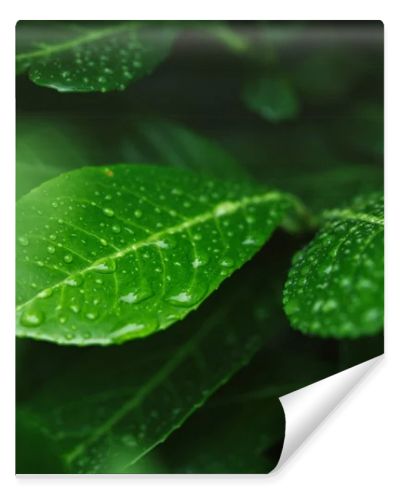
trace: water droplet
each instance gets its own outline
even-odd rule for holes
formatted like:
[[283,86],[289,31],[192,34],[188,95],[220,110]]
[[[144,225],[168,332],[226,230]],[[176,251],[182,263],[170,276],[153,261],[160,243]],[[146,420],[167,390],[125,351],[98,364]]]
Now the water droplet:
[[115,260],[109,259],[107,259],[93,267],[94,270],[100,273],[109,274],[109,273],[113,273],[116,269],[116,264]]
[[95,312],[89,312],[85,315],[87,319],[92,320],[96,319],[97,317],[97,313]]
[[328,299],[322,307],[322,311],[325,312],[329,312],[337,308],[337,303],[335,300],[331,299]]
[[65,280],[65,282],[68,286],[75,287],[80,286],[83,282],[83,276],[79,274],[72,276],[69,278]]
[[39,299],[40,298],[46,298],[50,297],[53,293],[53,290],[50,288],[48,288],[43,290],[38,294]]
[[71,263],[73,260],[73,256],[70,254],[66,254],[64,257],[64,261],[67,263]]
[[234,266],[234,260],[232,258],[226,257],[221,261],[221,266],[228,268],[230,268]]
[[143,284],[140,288],[120,297],[119,301],[129,304],[136,304],[148,299],[153,296],[154,293],[148,284]]
[[60,315],[59,317],[59,321],[61,324],[65,324],[67,320],[67,317],[64,315]]
[[112,231],[115,233],[120,233],[121,229],[119,225],[113,225],[112,227]]
[[29,240],[24,236],[22,236],[18,238],[19,243],[23,246],[28,246],[29,244]]
[[134,211],[134,213],[135,217],[140,218],[141,218],[143,214],[141,210],[138,209]]
[[198,278],[193,286],[193,289],[183,291],[179,293],[165,297],[165,301],[173,305],[184,307],[193,306],[197,304],[204,299],[208,291],[208,283]]
[[47,250],[50,254],[54,254],[55,252],[55,247],[51,245],[50,244],[47,248]]
[[292,299],[285,299],[284,302],[285,310],[288,315],[298,312],[300,309],[299,303],[296,300]]
[[25,327],[37,327],[41,325],[43,323],[44,319],[44,313],[38,310],[34,309],[25,310],[21,317],[20,320],[21,325]]
[[131,323],[113,331],[110,335],[114,342],[121,343],[128,339],[136,337],[143,337],[148,333],[153,331],[157,329],[159,325],[157,316],[153,314],[151,315],[142,315],[135,323]]
[[163,240],[159,240],[155,242],[155,245],[159,247],[159,248],[166,249],[169,247],[168,243]]
[[76,313],[76,314],[80,312],[80,306],[77,304],[71,304],[69,307],[72,312]]
[[103,211],[104,214],[109,217],[113,217],[114,215],[114,211],[112,209],[108,208],[104,208]]
[[248,245],[249,246],[258,245],[258,241],[251,237],[247,237],[246,239],[242,241],[242,244],[246,246]]
[[237,205],[233,202],[227,201],[221,203],[216,206],[214,210],[214,214],[216,217],[220,217],[225,215],[231,213],[237,209]]

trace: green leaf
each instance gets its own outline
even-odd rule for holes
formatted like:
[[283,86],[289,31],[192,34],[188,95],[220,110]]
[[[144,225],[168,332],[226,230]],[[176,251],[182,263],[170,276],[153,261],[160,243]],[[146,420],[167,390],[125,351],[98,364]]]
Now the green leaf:
[[294,86],[303,97],[311,102],[318,103],[339,101],[354,90],[359,82],[372,77],[376,80],[380,70],[376,70],[379,63],[373,55],[361,50],[350,51],[346,48],[338,46],[333,48],[327,44],[319,48],[312,46],[299,56],[295,62],[291,61],[289,69],[291,80]]
[[16,125],[17,129],[16,136],[16,168],[17,172],[16,193],[18,199],[35,187],[52,178],[68,170],[93,163],[93,152],[96,148],[87,135],[83,134],[81,129],[68,121],[50,118],[18,117]]
[[214,21],[200,24],[199,27],[207,31],[214,36],[229,49],[236,54],[242,54],[249,50],[250,46],[250,42],[244,31],[240,30],[234,29],[234,25],[221,21]]
[[194,309],[230,275],[254,255],[268,239],[292,203],[292,198],[279,192],[244,183],[238,184],[215,181],[178,169],[136,165],[119,165],[111,167],[84,168],[59,176],[27,194],[17,203],[17,335],[64,344],[86,345],[119,343],[163,329],[185,316]]
[[156,66],[168,55],[174,32],[167,24],[158,23],[148,24],[133,22],[62,22],[56,21],[48,22],[24,21],[17,24],[17,73],[28,71],[30,79],[38,85],[52,88],[62,92],[104,92],[114,90],[123,90],[130,83],[153,71]]
[[295,256],[284,291],[284,307],[293,327],[299,329],[303,332],[338,338],[355,337],[377,333],[383,328],[384,245],[383,196],[378,193],[356,199],[349,208],[328,211],[325,215],[326,222],[312,242]]
[[265,77],[259,77],[249,82],[245,87],[243,93],[243,97],[244,101],[249,108],[257,113],[270,122],[279,122],[295,118],[299,111],[299,104],[296,96],[289,82],[281,78]]
[[[275,342],[285,322],[280,312],[280,298],[281,282],[288,262],[279,255],[279,248],[272,244],[271,249],[277,257],[271,260],[270,251],[261,253],[228,281],[206,303],[203,308],[171,328],[167,335],[154,335],[133,343],[106,348],[94,347],[82,349],[72,347],[68,349],[53,344],[24,341],[31,347],[25,356],[24,365],[34,379],[29,388],[24,388],[25,377],[18,381],[19,413],[23,418],[17,432],[25,442],[17,456],[20,472],[34,472],[25,467],[35,467],[30,458],[30,440],[23,422],[28,422],[33,434],[32,441],[37,444],[40,434],[43,441],[36,454],[48,452],[51,458],[40,459],[48,468],[46,473],[59,472],[60,461],[65,473],[97,473],[128,472],[144,456],[173,432],[224,383],[250,360],[264,343]],[[260,274],[260,265],[265,270]]]
[[[283,409],[278,399],[268,399],[246,402],[246,404],[230,402],[226,403],[216,395],[188,420],[188,422],[155,450],[158,461],[158,467],[147,472],[160,473],[226,474],[247,474],[268,473],[276,466],[284,439],[285,422]],[[140,461],[130,471],[134,472],[141,466]],[[267,455],[267,451],[275,446],[277,450]]]
[[[185,167],[196,172],[212,176],[224,180],[242,180],[250,178],[244,169],[232,155],[220,147],[218,143],[195,132],[174,121],[154,118],[141,121],[135,125],[132,135],[124,138],[125,149],[127,154],[131,152],[129,162],[141,162]],[[136,150],[132,152],[130,148]]]
[[173,121],[158,118],[134,120],[123,118],[116,120],[69,116],[63,115],[56,117],[51,115],[35,117],[22,115],[18,116],[16,140],[17,191],[17,199],[44,182],[64,172],[87,165],[125,163],[145,163],[184,167],[195,172],[207,174],[226,180],[239,180],[247,178],[246,173],[233,156],[220,147],[217,143]]

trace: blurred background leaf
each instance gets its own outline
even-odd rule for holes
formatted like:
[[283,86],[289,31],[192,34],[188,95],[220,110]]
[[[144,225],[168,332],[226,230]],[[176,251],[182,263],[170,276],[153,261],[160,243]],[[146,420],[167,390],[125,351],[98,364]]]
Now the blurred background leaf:
[[[39,164],[54,164],[56,170],[80,166],[80,162],[95,164],[141,161],[161,163],[180,162],[189,168],[205,168],[219,176],[237,176],[240,168],[256,180],[299,194],[315,212],[347,202],[356,195],[381,188],[383,184],[383,25],[379,22],[254,22],[180,23],[179,33],[166,63],[159,66],[154,73],[130,86],[123,92],[63,94],[35,85],[22,75],[17,78],[17,130],[18,155],[27,163],[18,169],[18,190],[22,194],[42,182],[48,173],[41,177]],[[280,453],[280,446],[267,438],[255,444],[250,438],[248,448],[241,435],[234,443],[230,436],[237,433],[242,417],[257,428],[258,414],[252,412],[256,407],[269,414],[266,401],[383,353],[383,336],[351,340],[308,338],[293,330],[287,325],[272,338],[265,332],[266,342],[248,366],[239,372],[195,413],[170,438],[136,463],[135,472],[175,471],[190,467],[194,470],[226,470],[233,467],[251,472],[272,467]],[[18,455],[19,470],[58,469],[63,466],[56,458],[60,448],[46,441],[48,437],[26,413],[42,392],[48,391],[48,407],[57,406],[57,393],[46,388],[49,379],[58,378],[64,371],[67,378],[85,353],[27,342],[17,342],[18,393],[21,436]],[[296,95],[300,112],[288,121],[269,122],[248,108],[242,100],[242,90],[246,83],[260,75],[285,80]],[[290,256],[311,238],[313,234],[292,238],[279,233],[253,263],[264,283],[274,281],[267,264],[286,248]],[[125,450],[131,448],[118,439],[118,432],[112,442],[119,451],[111,459],[110,471],[125,472]],[[221,434],[221,445],[206,438],[213,419]],[[256,303],[251,313],[265,322],[265,303]],[[234,406],[242,410],[223,433],[228,414]],[[215,296],[224,296],[239,284],[230,280]],[[37,122],[50,120],[43,134],[34,134]],[[211,447],[209,463],[204,461],[204,446]],[[24,153],[24,137],[33,138]],[[23,124],[25,120],[32,124],[30,133]],[[33,445],[42,455],[32,456]],[[204,445],[197,439],[199,434],[205,437]],[[184,449],[186,439],[192,454]],[[264,442],[266,450],[259,452]],[[275,299],[280,299],[280,288]],[[47,145],[49,152],[41,151]]]
[[105,92],[115,90],[124,90],[128,84],[149,73],[168,55],[175,33],[172,24],[159,22],[143,23],[132,21],[121,22],[117,21],[19,21],[17,25],[16,50],[17,73],[27,71],[30,79],[38,85],[48,87],[61,92]]
[[243,97],[244,101],[248,107],[270,122],[276,123],[294,118],[298,114],[299,108],[297,97],[293,89],[287,81],[280,78],[260,77],[250,81],[245,86],[243,92]]
[[225,180],[241,180],[250,177],[234,157],[218,145],[215,140],[209,139],[178,123],[157,117],[138,120],[125,117],[117,120],[111,125],[106,117],[91,118],[71,116],[55,116],[48,113],[46,116],[28,115],[20,116],[17,122],[17,148],[16,152],[17,174],[17,199],[35,187],[65,171],[84,166],[124,163],[143,163],[182,167]]

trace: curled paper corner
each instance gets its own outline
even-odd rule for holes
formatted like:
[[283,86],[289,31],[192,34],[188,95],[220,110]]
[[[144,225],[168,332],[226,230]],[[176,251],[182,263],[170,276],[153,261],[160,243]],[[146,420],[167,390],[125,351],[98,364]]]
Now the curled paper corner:
[[278,472],[281,468],[311,434],[361,380],[370,371],[383,359],[383,354],[372,359],[293,392],[287,394],[279,398],[284,411],[286,424],[284,443],[279,461],[272,472]]

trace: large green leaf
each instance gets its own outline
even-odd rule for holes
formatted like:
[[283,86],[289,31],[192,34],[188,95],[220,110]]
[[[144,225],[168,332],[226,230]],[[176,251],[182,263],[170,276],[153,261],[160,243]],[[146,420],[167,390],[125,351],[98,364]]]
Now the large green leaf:
[[226,278],[253,256],[268,239],[291,205],[293,199],[288,195],[246,183],[236,184],[211,180],[179,169],[134,165],[120,165],[111,167],[82,168],[60,176],[32,191],[17,203],[17,336],[79,345],[120,343],[135,337],[142,337],[176,322],[198,306]]
[[299,329],[303,332],[340,338],[379,333],[383,325],[384,287],[384,238],[383,197],[380,193],[368,196],[359,198],[348,208],[330,211],[325,214],[326,222],[312,242],[295,256],[284,291],[284,307],[293,327]]
[[[130,472],[132,465],[137,473],[136,463],[159,443],[163,441],[218,388],[250,360],[262,345],[276,341],[285,322],[280,310],[280,294],[287,258],[283,259],[279,247],[272,246],[252,260],[207,301],[203,308],[171,328],[167,335],[157,334],[123,346],[91,347],[86,349],[58,346],[53,344],[24,341],[30,348],[24,358],[24,366],[31,377],[18,376],[19,415],[17,433],[21,444],[17,457],[17,470],[21,473],[34,473],[39,460],[42,465],[41,472],[99,473]],[[31,456],[28,442],[34,442],[36,447],[36,463]],[[271,249],[276,257],[271,259]],[[155,472],[153,465],[150,472]]]
[[53,88],[61,92],[88,92],[122,90],[131,82],[149,73],[167,56],[173,37],[173,29],[166,24],[158,23],[112,22],[97,21],[93,22],[25,21],[17,24],[17,73],[28,71],[30,79],[38,85]]

